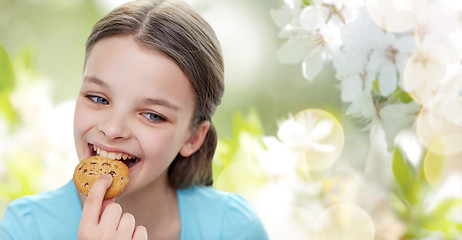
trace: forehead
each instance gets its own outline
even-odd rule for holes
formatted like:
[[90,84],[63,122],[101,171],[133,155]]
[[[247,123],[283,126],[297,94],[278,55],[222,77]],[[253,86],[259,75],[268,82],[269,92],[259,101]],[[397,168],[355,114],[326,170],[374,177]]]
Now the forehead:
[[130,93],[140,96],[149,98],[156,97],[168,98],[182,105],[186,104],[191,108],[191,103],[195,103],[195,96],[194,91],[189,80],[182,70],[173,60],[163,53],[153,49],[149,49],[140,45],[130,36],[118,36],[103,39],[97,42],[88,54],[84,70],[84,79],[89,77],[102,80],[112,90],[118,90],[126,94]]
[[[87,68],[93,69],[96,67],[121,67],[117,70],[125,70],[129,71],[134,70],[139,70],[136,72],[149,74],[151,73],[160,74],[164,72],[168,72],[179,77],[179,75],[186,77],[178,65],[170,58],[165,54],[153,48],[150,48],[143,46],[134,40],[129,34],[125,36],[117,36],[104,38],[95,43],[95,45],[88,52],[84,68],[84,73],[89,69]],[[168,70],[169,71],[159,71],[163,69]],[[97,69],[101,71],[105,69]]]

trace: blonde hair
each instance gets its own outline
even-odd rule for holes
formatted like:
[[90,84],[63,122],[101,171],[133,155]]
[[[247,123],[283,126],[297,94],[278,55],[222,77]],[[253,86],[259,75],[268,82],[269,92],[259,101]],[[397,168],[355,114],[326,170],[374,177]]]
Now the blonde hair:
[[[86,44],[86,60],[92,48],[99,40],[112,36],[131,35],[138,43],[147,48],[155,49],[164,53],[176,62],[189,79],[195,93],[196,106],[191,122],[192,131],[203,121],[210,121],[220,103],[224,90],[224,69],[221,49],[217,38],[213,30],[206,21],[187,4],[176,0],[151,0],[149,1],[135,1],[127,3],[112,11],[95,24]],[[168,169],[169,183],[175,188],[184,188],[194,185],[209,185],[213,184],[212,169],[212,161],[217,142],[217,135],[212,123],[202,146],[194,154],[186,158],[178,154]]]

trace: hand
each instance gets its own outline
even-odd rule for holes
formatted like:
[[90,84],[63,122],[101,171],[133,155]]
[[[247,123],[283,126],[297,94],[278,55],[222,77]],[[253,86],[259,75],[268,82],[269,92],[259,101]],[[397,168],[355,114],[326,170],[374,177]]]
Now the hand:
[[122,213],[122,209],[120,205],[114,202],[114,199],[107,200],[103,200],[106,191],[112,183],[112,175],[106,174],[96,180],[89,193],[84,205],[80,225],[78,231],[78,240],[95,239],[121,239],[147,240],[147,233],[146,228],[142,226],[137,226],[135,229],[135,219],[133,215],[129,213]]

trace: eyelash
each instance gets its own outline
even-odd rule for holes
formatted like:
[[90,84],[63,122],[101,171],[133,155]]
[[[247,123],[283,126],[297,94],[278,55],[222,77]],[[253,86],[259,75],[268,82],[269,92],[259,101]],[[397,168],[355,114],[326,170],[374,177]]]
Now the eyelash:
[[[104,98],[99,96],[91,95],[87,94],[85,97],[96,103],[96,104],[107,105],[109,104],[109,101],[108,100]],[[102,100],[106,102],[103,103],[98,101],[98,100]]]
[[[141,113],[142,117],[143,116],[149,121],[153,123],[158,123],[167,121],[164,117],[158,114],[150,112],[145,112],[147,113]],[[150,115],[151,117],[147,116]]]
[[[139,115],[141,115],[147,119],[149,121],[153,123],[156,123],[168,121],[162,115],[150,112],[146,112]],[[104,105],[108,105],[109,103],[110,102],[106,99],[102,97],[88,94],[85,97],[89,99],[95,103],[98,104]],[[105,102],[100,102],[103,101]]]

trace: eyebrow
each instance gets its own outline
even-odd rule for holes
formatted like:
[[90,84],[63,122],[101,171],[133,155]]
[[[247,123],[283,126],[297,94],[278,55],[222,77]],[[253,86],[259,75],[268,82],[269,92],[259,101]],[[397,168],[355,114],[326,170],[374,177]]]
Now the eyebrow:
[[84,81],[89,81],[87,82],[93,83],[107,89],[110,89],[110,87],[107,83],[100,79],[95,77],[89,76],[85,76],[84,79]]
[[180,109],[179,108],[178,106],[165,99],[159,98],[144,98],[143,101],[145,104],[150,105],[159,105],[164,106],[171,109],[176,110]]

